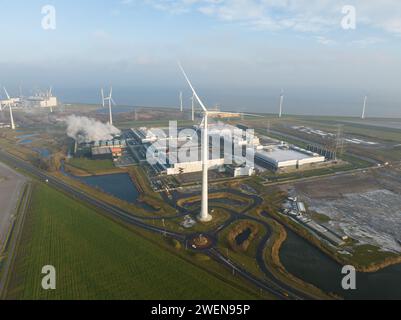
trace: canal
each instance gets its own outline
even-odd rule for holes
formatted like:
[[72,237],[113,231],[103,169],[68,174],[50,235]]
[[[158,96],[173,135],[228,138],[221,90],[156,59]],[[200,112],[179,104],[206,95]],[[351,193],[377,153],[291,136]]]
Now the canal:
[[353,291],[346,291],[342,289],[341,284],[343,276],[341,273],[342,266],[312,245],[307,241],[293,232],[287,229],[288,237],[284,243],[280,251],[280,258],[287,271],[299,278],[316,286],[328,293],[334,293],[348,299],[401,299],[401,264],[391,266],[374,273],[357,273],[357,290]]
[[102,175],[98,176],[80,177],[74,177],[91,186],[99,189],[104,192],[109,194],[115,197],[130,203],[135,203],[139,196],[139,192],[136,186],[131,179],[128,173],[120,173],[118,174]]

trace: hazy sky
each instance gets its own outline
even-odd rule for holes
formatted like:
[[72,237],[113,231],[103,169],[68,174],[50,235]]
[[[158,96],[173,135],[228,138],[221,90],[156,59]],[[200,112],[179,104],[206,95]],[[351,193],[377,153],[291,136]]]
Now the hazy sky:
[[[112,84],[115,88],[115,101],[137,105],[175,105],[179,89],[189,93],[176,65],[177,58],[181,60],[208,105],[218,103],[240,110],[276,111],[281,87],[286,91],[286,111],[291,113],[360,114],[364,94],[369,94],[369,115],[401,116],[401,0],[349,0],[345,1],[329,0],[92,0],[77,1],[57,0],[2,0],[0,67],[0,82],[16,95],[20,82],[27,93],[35,87],[51,85],[64,101],[97,102],[99,87]],[[46,5],[53,5],[56,10],[56,30],[42,29],[42,8]],[[341,23],[344,16],[342,9],[344,5],[353,5],[356,9],[356,30],[343,30]]]

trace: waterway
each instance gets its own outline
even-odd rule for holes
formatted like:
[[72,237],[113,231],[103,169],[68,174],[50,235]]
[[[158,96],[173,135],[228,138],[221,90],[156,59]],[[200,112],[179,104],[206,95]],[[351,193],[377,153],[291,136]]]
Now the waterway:
[[249,238],[252,232],[253,231],[249,228],[248,228],[242,232],[235,238],[236,242],[237,245],[240,246]]
[[344,276],[341,274],[342,266],[292,231],[288,230],[288,237],[281,249],[280,254],[280,258],[283,264],[288,271],[297,277],[316,286],[329,293],[335,293],[347,299],[401,299],[401,264],[391,266],[374,273],[357,273],[356,282],[357,286],[357,290],[346,291],[342,289],[341,283]]
[[131,203],[135,203],[139,196],[139,192],[135,185],[132,181],[130,176],[124,172],[120,174],[102,175],[98,176],[82,177],[74,177],[91,186],[99,189],[106,193],[107,193],[127,202]]

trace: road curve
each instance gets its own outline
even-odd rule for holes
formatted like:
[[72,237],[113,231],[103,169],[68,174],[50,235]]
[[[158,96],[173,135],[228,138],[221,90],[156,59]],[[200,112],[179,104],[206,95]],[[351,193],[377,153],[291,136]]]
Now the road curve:
[[[54,187],[82,201],[90,204],[102,210],[109,215],[119,219],[129,224],[136,226],[145,230],[173,238],[185,243],[187,236],[144,223],[141,219],[133,216],[119,208],[92,197],[84,192],[63,182],[28,163],[5,152],[0,149],[0,158],[11,164],[15,167],[23,170]],[[215,249],[210,249],[207,253],[213,258],[227,267],[237,272],[242,277],[258,287],[272,294],[279,299],[311,299],[305,295],[300,296],[299,293],[291,289],[287,291],[281,290],[282,286],[273,279],[269,279],[268,283],[257,278],[247,271],[243,269],[225,257]]]

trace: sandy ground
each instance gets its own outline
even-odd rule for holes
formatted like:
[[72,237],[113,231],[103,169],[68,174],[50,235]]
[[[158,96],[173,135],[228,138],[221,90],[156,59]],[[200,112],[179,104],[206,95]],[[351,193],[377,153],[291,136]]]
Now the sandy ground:
[[0,247],[1,249],[6,239],[12,220],[12,216],[17,206],[19,198],[23,188],[23,186],[26,181],[25,177],[17,173],[8,167],[1,163],[0,164]]
[[347,235],[363,244],[370,244],[382,248],[382,250],[401,253],[401,176],[399,171],[383,169],[371,172],[343,177],[334,177],[312,182],[299,183],[294,185],[294,191],[302,200],[306,202],[310,211],[314,211],[330,217],[331,221],[327,224],[331,229]]

